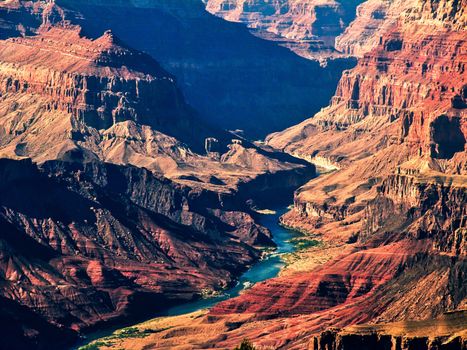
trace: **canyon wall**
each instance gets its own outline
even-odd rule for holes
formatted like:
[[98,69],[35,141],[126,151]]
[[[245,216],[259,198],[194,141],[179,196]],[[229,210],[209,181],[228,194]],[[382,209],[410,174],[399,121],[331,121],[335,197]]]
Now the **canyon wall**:
[[[465,20],[462,4],[440,5],[436,8],[421,3],[402,13],[396,24],[381,37],[378,45],[361,59],[357,67],[344,73],[329,107],[325,108],[312,118],[281,133],[274,134],[269,137],[270,144],[306,159],[317,157],[328,159],[340,169],[334,173],[324,176],[299,190],[296,197],[297,210],[301,213],[317,219],[325,219],[326,215],[344,222],[346,217],[356,220],[355,213],[363,214],[367,201],[377,194],[377,185],[386,177],[397,172],[415,177],[417,182],[436,182],[462,190],[465,185],[466,164],[465,153],[465,77],[465,32],[458,24]],[[352,224],[353,228],[350,232],[360,230],[360,226]]]
[[357,8],[356,13],[356,17],[345,30],[343,33],[336,38],[335,45],[336,49],[344,54],[360,57],[377,46],[381,36],[389,29],[396,24],[400,14],[411,6],[410,2],[405,1],[369,0],[360,4]]
[[356,8],[360,1],[319,1],[287,0],[268,1],[260,0],[251,1],[239,0],[234,1],[212,0],[206,0],[206,7],[208,11],[229,21],[240,22],[246,24],[254,34],[269,40],[273,40],[290,49],[297,54],[306,58],[324,60],[331,57],[339,57],[340,53],[335,48],[335,40],[354,19]]
[[[294,111],[272,103],[278,95],[292,105],[303,98],[314,103],[307,113],[322,105],[327,90],[315,82],[333,82],[344,61],[330,61],[327,68],[300,59],[284,49],[250,36],[247,30],[204,14],[201,3],[165,1],[58,1],[54,2],[10,2],[0,5],[4,40],[0,41],[0,156],[0,169],[1,275],[5,277],[0,289],[10,327],[1,331],[25,344],[48,349],[51,339],[72,340],[77,331],[125,318],[140,316],[170,305],[221,290],[261,255],[257,245],[271,245],[269,232],[255,223],[246,202],[272,188],[277,193],[313,175],[315,167],[270,149],[280,150],[333,170],[297,189],[293,209],[281,219],[283,224],[321,238],[319,247],[288,257],[289,268],[276,278],[258,284],[204,314],[174,328],[161,327],[140,341],[145,345],[232,348],[248,337],[258,346],[277,348],[338,348],[344,343],[365,346],[399,343],[400,335],[390,330],[372,335],[328,329],[364,323],[413,322],[433,320],[449,311],[465,310],[466,232],[465,216],[467,107],[465,1],[401,1],[398,14],[393,4],[369,1],[359,6],[359,16],[375,18],[374,30],[348,26],[369,40],[353,43],[350,29],[338,40],[348,53],[362,56],[355,68],[344,72],[329,106],[300,124],[268,137],[265,149],[203,121],[224,117],[226,127],[253,124],[275,129],[280,116]],[[198,101],[209,117],[201,118],[185,101],[172,76],[149,56],[122,43],[120,36],[128,43],[155,56],[160,54],[162,66],[179,75],[189,102]],[[248,114],[237,108],[223,114],[210,105],[214,97],[222,106],[243,105]],[[259,84],[245,89],[244,77],[249,71],[264,73],[247,79]],[[223,91],[212,81],[229,81],[229,94],[214,95]],[[249,108],[263,96],[265,109]],[[420,344],[439,346],[426,338],[426,329]],[[447,325],[445,334],[454,335],[455,326]],[[409,336],[406,347],[415,344]]]
[[[432,349],[436,350],[447,349],[461,349],[466,346],[465,331],[463,323],[466,316],[464,311],[445,314],[438,318],[424,321],[415,321],[403,323],[391,323],[374,326],[369,325],[365,326],[355,326],[342,330],[327,331],[322,333],[312,341],[310,349],[317,350],[321,350],[328,349],[332,350],[347,349],[382,349],[401,350],[416,349],[425,350]],[[444,332],[441,329],[451,328],[452,334]]]
[[[268,233],[251,222],[250,229],[245,225],[238,231],[228,226],[214,215],[207,213],[201,204],[196,210],[197,196],[189,193],[189,189],[177,186],[142,169],[97,163],[78,164],[74,163],[47,162],[39,169],[29,161],[2,160],[1,167],[2,274],[5,279],[1,292],[4,297],[30,309],[49,322],[63,329],[79,330],[110,320],[144,313],[144,302],[153,302],[152,312],[178,301],[188,300],[205,290],[210,291],[229,284],[235,275],[258,257],[258,252],[245,244],[228,238],[232,234],[253,244],[249,236],[256,230],[268,238]],[[221,275],[225,277],[223,281],[217,277],[217,268],[226,269]],[[33,332],[22,335],[33,339],[38,335]],[[197,275],[192,284],[187,279],[187,275]]]
[[[367,314],[364,319],[344,321],[353,323],[395,321],[435,317],[442,312],[464,308],[465,294],[462,288],[451,287],[448,298],[444,290],[436,285],[465,265],[466,244],[465,199],[467,159],[466,155],[467,117],[465,110],[466,62],[465,2],[421,1],[416,3],[402,2],[396,11],[388,2],[385,16],[390,19],[375,32],[376,40],[370,38],[361,48],[350,43],[361,57],[356,68],[344,72],[331,103],[312,118],[283,132],[270,135],[267,143],[310,161],[327,159],[327,164],[333,164],[334,170],[310,182],[296,192],[294,208],[282,218],[284,224],[319,235],[332,244],[353,246],[357,249],[389,249],[393,243],[424,242],[426,248],[407,252],[417,263],[405,262],[388,281],[374,291],[378,297],[373,299],[371,291],[366,294],[367,301],[356,308]],[[359,337],[350,335],[348,339],[343,337],[326,346],[338,349]],[[401,302],[390,296],[395,294],[404,295],[399,281],[412,286]],[[390,338],[361,339],[363,346],[370,346],[372,341],[388,342]],[[360,4],[359,12],[363,17],[374,2]],[[335,310],[335,321],[328,326],[340,324],[340,312]],[[421,296],[423,285],[432,287],[427,295]],[[375,42],[375,47],[368,51],[363,47]],[[349,38],[351,25],[341,39]],[[418,302],[418,298],[425,300],[430,308]],[[449,300],[461,301],[454,305]],[[437,305],[436,298],[444,301]],[[395,255],[388,260],[398,260]],[[325,347],[315,343],[315,348]]]

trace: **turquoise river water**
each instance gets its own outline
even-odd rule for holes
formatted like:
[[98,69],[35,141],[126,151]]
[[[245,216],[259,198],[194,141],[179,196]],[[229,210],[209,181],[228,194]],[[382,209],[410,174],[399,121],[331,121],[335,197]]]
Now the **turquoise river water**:
[[259,214],[257,222],[270,230],[277,248],[263,259],[259,261],[241,276],[235,286],[219,295],[214,297],[203,299],[173,307],[167,310],[167,315],[172,316],[184,314],[211,307],[220,302],[237,296],[244,290],[250,287],[254,284],[277,276],[284,263],[281,258],[281,254],[294,252],[297,246],[290,240],[300,235],[298,232],[285,228],[279,224],[279,219],[287,210],[286,206],[275,211],[275,214]]

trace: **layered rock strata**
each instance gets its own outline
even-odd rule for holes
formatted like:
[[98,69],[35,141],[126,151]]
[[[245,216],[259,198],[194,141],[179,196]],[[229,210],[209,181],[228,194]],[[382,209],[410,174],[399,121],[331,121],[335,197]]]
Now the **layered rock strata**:
[[[155,307],[151,312],[162,310],[164,304],[193,298],[204,290],[210,291],[227,286],[235,275],[258,257],[259,252],[247,245],[256,243],[251,236],[255,230],[268,237],[268,233],[246,219],[243,226],[229,226],[228,221],[206,211],[199,194],[191,193],[189,188],[178,186],[143,169],[91,162],[84,164],[48,161],[39,169],[28,160],[18,161],[3,159],[1,163],[2,186],[1,190],[2,254],[3,296],[31,309],[48,321],[61,327],[79,330],[110,319],[135,314],[147,302],[151,301]],[[225,269],[220,279],[217,275],[218,268]]]
[[[156,57],[166,70],[176,76],[188,103],[199,111],[203,119],[222,128],[234,130],[252,139],[261,139],[271,132],[283,129],[302,120],[328,103],[343,69],[351,68],[356,62],[352,59],[337,59],[330,61],[326,67],[321,67],[319,62],[307,60],[274,43],[255,37],[242,25],[227,22],[207,12],[202,1],[129,1],[110,0],[100,1],[56,0],[57,4],[66,10],[68,17],[85,28],[88,34],[98,37],[106,30],[110,29],[119,37],[133,47]],[[317,84],[309,80],[310,75],[322,83]]]
[[[330,105],[312,118],[281,133],[270,135],[269,143],[307,160],[326,159],[334,166],[333,172],[311,182],[297,191],[294,209],[283,218],[283,223],[314,233],[335,244],[353,245],[365,255],[369,246],[387,249],[395,242],[404,246],[409,242],[425,242],[426,247],[420,250],[412,247],[407,252],[413,261],[402,264],[393,276],[354,305],[366,316],[360,319],[347,320],[342,323],[381,322],[433,318],[445,311],[465,308],[465,293],[462,287],[450,286],[448,296],[442,286],[455,276],[461,281],[466,277],[459,272],[465,265],[466,229],[465,214],[466,164],[467,160],[465,147],[467,118],[464,105],[466,80],[465,2],[421,2],[414,4],[405,3],[402,8],[406,8],[380,38],[376,47],[363,56],[356,68],[344,73]],[[334,311],[334,321],[327,326],[341,325],[346,311]],[[399,247],[389,261],[397,261],[397,255],[405,250]],[[431,290],[427,296],[422,293],[429,285]],[[411,284],[411,291],[401,286]],[[244,305],[241,299],[236,305]]]
[[206,9],[210,12],[227,20],[246,24],[255,35],[278,42],[301,56],[311,59],[325,59],[331,57],[338,57],[339,53],[335,48],[335,38],[340,35],[353,19],[355,15],[355,9],[359,1],[319,1],[287,0],[270,1],[258,0],[252,1],[238,0],[234,1],[212,0],[206,0]]
[[378,43],[381,36],[388,30],[397,23],[398,18],[402,12],[410,8],[411,3],[406,1],[368,0],[360,4],[356,10],[356,17],[346,28],[344,32],[336,38],[335,45],[336,49],[342,53],[362,58],[364,54],[372,50]]
[[324,332],[318,337],[314,338],[311,349],[315,350],[328,349],[334,350],[341,349],[393,349],[397,350],[416,349],[426,350],[431,349],[461,349],[466,346],[466,338],[464,322],[466,316],[464,311],[446,314],[437,319],[432,319],[424,321],[415,321],[402,323],[384,324],[376,326],[355,326],[342,330],[336,330]]
[[[436,182],[462,190],[465,185],[466,164],[465,153],[465,108],[463,104],[465,89],[465,31],[457,27],[464,17],[461,4],[452,4],[452,16],[428,21],[429,6],[423,3],[403,13],[396,27],[387,32],[376,48],[364,56],[356,68],[344,73],[329,107],[325,108],[313,118],[283,132],[270,137],[270,144],[311,161],[315,158],[328,159],[339,171],[322,177],[299,190],[296,200],[297,211],[310,219],[310,227],[318,220],[338,220],[344,222],[348,217],[349,235],[361,228],[353,224],[363,213],[367,202],[376,196],[378,184],[386,177],[395,173],[404,176],[415,177],[417,182]],[[434,10],[433,18],[443,17]],[[444,11],[444,7],[439,4],[438,11]]]

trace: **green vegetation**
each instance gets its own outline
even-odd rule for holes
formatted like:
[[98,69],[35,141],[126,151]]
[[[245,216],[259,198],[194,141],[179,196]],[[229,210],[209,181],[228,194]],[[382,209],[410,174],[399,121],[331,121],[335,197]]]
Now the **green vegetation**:
[[240,346],[237,347],[233,350],[255,350],[255,348],[251,342],[249,340],[245,339],[241,342]]
[[136,327],[128,327],[116,332],[109,336],[102,338],[102,339],[81,347],[77,350],[98,350],[102,347],[107,347],[115,345],[115,340],[121,339],[132,338],[143,338],[147,336],[151,333],[154,333],[162,330],[155,331],[146,329],[142,330]]
[[147,330],[142,331],[136,327],[128,327],[130,328],[125,328],[123,329],[119,332],[114,335],[116,339],[133,338],[143,338],[147,336],[151,332]]
[[299,237],[292,239],[292,241],[296,247],[297,252],[298,251],[301,250],[305,250],[311,247],[313,247],[317,246],[321,243],[319,240],[302,237]]

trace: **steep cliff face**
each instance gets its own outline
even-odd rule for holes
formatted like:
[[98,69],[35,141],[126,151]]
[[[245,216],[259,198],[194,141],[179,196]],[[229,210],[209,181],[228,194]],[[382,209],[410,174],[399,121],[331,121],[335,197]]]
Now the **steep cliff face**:
[[206,4],[206,10],[227,20],[245,23],[253,32],[261,37],[278,42],[303,57],[314,59],[321,59],[340,56],[334,46],[336,37],[341,34],[353,19],[355,15],[355,8],[360,1],[319,1],[287,0],[268,1],[260,0],[251,1],[239,0],[234,1],[208,0]]
[[[465,20],[465,1],[401,1],[396,19],[396,10],[388,1],[385,18],[390,21],[378,35],[380,29],[370,30],[368,45],[372,45],[372,35],[379,36],[375,46],[363,56],[356,68],[344,73],[331,104],[313,118],[283,132],[270,135],[267,141],[269,145],[313,162],[332,172],[311,181],[296,192],[294,208],[282,218],[283,223],[320,236],[323,241],[320,246],[288,256],[289,267],[278,277],[256,285],[235,298],[222,302],[209,311],[186,316],[149,322],[138,328],[159,331],[143,339],[127,339],[113,347],[234,348],[246,337],[259,348],[290,349],[375,349],[460,348],[465,342],[465,309],[467,302],[465,283],[466,258],[465,201],[466,172],[465,55],[465,26],[457,26]],[[448,311],[457,311],[461,320],[451,323],[441,316]],[[345,327],[362,323],[372,325],[351,329]]]
[[365,53],[370,51],[377,46],[381,36],[393,26],[396,24],[400,14],[411,6],[411,2],[406,1],[369,0],[362,3],[357,7],[355,20],[351,22],[344,32],[336,38],[335,47],[342,53],[362,58]]
[[[461,176],[454,176],[448,180],[437,177],[421,177],[405,174],[389,175],[380,186],[378,195],[365,209],[365,214],[361,237],[364,241],[366,235],[370,235],[381,229],[402,230],[418,239],[430,238],[433,242],[433,249],[454,256],[465,256],[467,246],[465,230],[466,226],[465,217],[466,186],[465,179]],[[395,214],[401,222],[402,226],[396,227]]]
[[[82,36],[80,27],[65,24],[57,27],[42,28],[38,36],[9,39],[0,43],[2,119],[0,123],[0,154],[12,158],[30,157],[38,162],[56,159],[83,161],[100,160],[118,164],[130,164],[152,170],[191,185],[225,192],[236,189],[240,183],[247,182],[266,171],[272,173],[289,169],[293,165],[264,152],[245,141],[237,140],[235,144],[229,145],[235,136],[210,126],[200,120],[196,114],[185,102],[172,77],[166,72],[149,56],[127,48],[110,31],[93,41]],[[214,139],[214,146],[206,150],[206,139]]]
[[[454,294],[447,296],[439,284],[449,283],[451,276],[456,275],[465,262],[466,233],[465,210],[467,116],[464,105],[466,80],[465,2],[421,2],[402,2],[398,9],[404,9],[377,40],[377,45],[360,59],[357,67],[344,73],[329,107],[325,108],[311,119],[287,130],[269,137],[270,144],[313,162],[324,165],[334,171],[309,183],[297,191],[294,209],[282,218],[285,224],[320,234],[334,244],[351,243],[355,246],[388,247],[388,242],[420,241],[427,244],[428,250],[408,253],[417,263],[404,264],[392,278],[375,292],[376,297],[366,294],[367,301],[357,306],[357,310],[376,311],[368,318],[375,322],[434,317],[442,311],[463,307],[465,300],[463,289],[449,288]],[[346,340],[340,338],[332,346],[339,349]],[[420,292],[430,285],[430,293],[424,297]],[[372,1],[361,5],[359,12],[369,7]],[[407,295],[400,300],[390,295],[404,295],[403,289]],[[365,347],[374,340],[364,339]],[[394,10],[388,2],[387,12]],[[411,289],[405,289],[404,285],[410,285]]]
[[15,37],[34,34],[47,17],[47,13],[52,14],[54,7],[52,3],[41,2],[8,0],[10,1],[4,1],[0,6],[0,39],[5,39],[11,37]]
[[321,350],[328,349],[332,350],[347,349],[393,349],[397,350],[416,349],[425,350],[432,349],[436,350],[441,349],[462,349],[466,344],[466,337],[464,325],[465,316],[465,311],[446,314],[436,319],[432,319],[424,321],[416,321],[400,323],[385,324],[374,326],[355,326],[342,330],[327,331],[322,333],[319,337],[314,338],[310,348],[314,350]]
[[466,19],[462,4],[440,4],[436,7],[425,3],[419,3],[402,13],[397,22],[381,37],[377,46],[363,57],[355,69],[344,72],[330,106],[324,109],[312,118],[281,133],[270,135],[269,144],[312,161],[318,157],[329,159],[339,171],[323,177],[301,189],[296,198],[298,211],[306,216],[325,217],[317,213],[320,209],[335,219],[342,220],[364,210],[366,202],[376,195],[376,184],[395,171],[399,165],[409,174],[416,176],[421,183],[437,177],[448,186],[465,182],[466,166],[465,148],[466,122],[464,99],[466,81],[465,68],[465,28],[457,25]]
[[[432,1],[405,2],[403,11],[377,42],[376,46],[362,57],[357,67],[344,73],[329,107],[325,108],[312,118],[283,132],[270,135],[267,141],[269,145],[334,170],[311,181],[296,192],[294,208],[282,218],[283,223],[321,236],[325,243],[322,254],[332,253],[325,264],[296,261],[296,270],[285,271],[282,276],[256,285],[238,297],[219,304],[205,316],[205,321],[220,327],[221,335],[206,336],[204,344],[230,348],[246,337],[258,346],[293,349],[314,348],[369,348],[390,346],[390,348],[442,347],[447,338],[431,339],[431,330],[425,330],[413,337],[393,333],[364,336],[350,334],[330,338],[330,342],[313,336],[326,329],[370,322],[375,323],[433,319],[450,310],[464,310],[466,305],[465,276],[466,232],[465,211],[466,161],[465,65],[466,59],[465,2]],[[449,339],[445,346],[459,346],[465,337]],[[319,248],[299,255],[304,257],[320,255]],[[450,336],[455,332],[453,328],[445,332]]]
[[[121,44],[110,31],[95,40],[90,40],[82,37],[80,28],[65,24],[64,27],[54,27],[42,30],[40,35],[26,38],[12,38],[1,43],[1,87],[3,100],[14,99],[18,100],[25,95],[33,95],[36,99],[46,100],[46,104],[40,106],[45,113],[53,114],[62,112],[68,114],[75,125],[86,125],[95,129],[107,129],[120,122],[127,121],[148,125],[161,131],[177,137],[199,151],[203,148],[203,136],[209,135],[209,128],[198,121],[194,122],[194,113],[186,104],[172,77],[159,66],[152,58],[139,52],[130,50]],[[25,130],[20,130],[21,126],[29,124],[34,120],[20,122],[21,114],[16,113],[15,124],[11,123],[5,133],[18,135]],[[7,113],[14,115],[20,103],[16,102]],[[193,140],[193,135],[197,131],[198,143]],[[3,138],[2,143],[9,143],[9,138]]]

